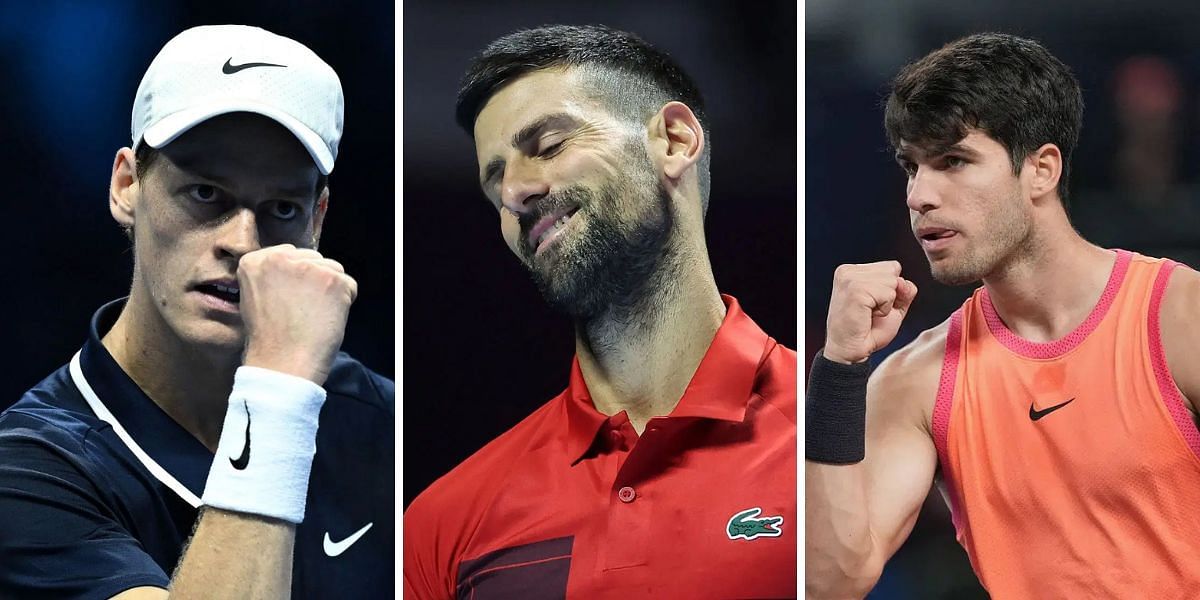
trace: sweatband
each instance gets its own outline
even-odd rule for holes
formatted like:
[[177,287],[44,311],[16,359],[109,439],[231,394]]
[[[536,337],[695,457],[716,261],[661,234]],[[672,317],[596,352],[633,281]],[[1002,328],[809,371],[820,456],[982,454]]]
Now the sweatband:
[[806,396],[806,460],[832,464],[850,464],[862,461],[865,455],[865,432],[866,388],[871,369],[869,362],[846,364],[830,361],[819,351],[812,362]]
[[202,497],[204,505],[231,511],[271,517],[298,524],[303,521],[312,461],[315,454],[319,414],[326,396],[325,389],[306,379],[258,367],[242,366],[236,372],[222,432]]

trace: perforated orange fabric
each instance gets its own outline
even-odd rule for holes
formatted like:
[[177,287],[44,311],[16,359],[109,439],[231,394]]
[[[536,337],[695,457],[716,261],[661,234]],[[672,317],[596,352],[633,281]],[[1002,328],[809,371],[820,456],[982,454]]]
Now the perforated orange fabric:
[[981,581],[993,598],[1175,598],[1194,598],[1200,593],[1200,436],[1165,365],[1157,317],[1163,292],[1176,263],[1119,251],[1106,291],[1088,318],[1074,332],[1053,343],[1027,342],[1005,327],[982,287],[953,316],[933,426],[946,495],[950,502],[959,539]]

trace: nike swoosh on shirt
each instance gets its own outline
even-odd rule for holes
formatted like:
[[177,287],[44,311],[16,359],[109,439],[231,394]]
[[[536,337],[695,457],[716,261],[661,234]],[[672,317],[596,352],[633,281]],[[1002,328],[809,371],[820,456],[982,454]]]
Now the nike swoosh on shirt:
[[325,534],[323,546],[325,554],[330,557],[336,557],[345,552],[351,546],[359,540],[373,525],[373,521],[348,537],[338,542],[333,542],[328,531]]
[[222,67],[222,72],[225,74],[233,74],[245,69],[257,67],[285,67],[287,66],[277,64],[258,62],[245,63],[238,65],[232,65],[231,63],[232,57],[230,57]]
[[1069,400],[1064,402],[1039,411],[1035,410],[1032,403],[1030,407],[1029,416],[1032,421],[1036,421],[1056,410],[1063,407],[1072,402],[1076,398],[1072,398]]

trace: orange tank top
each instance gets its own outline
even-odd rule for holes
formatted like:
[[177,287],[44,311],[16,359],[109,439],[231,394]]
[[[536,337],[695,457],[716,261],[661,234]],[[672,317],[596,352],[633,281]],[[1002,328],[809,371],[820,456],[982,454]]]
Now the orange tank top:
[[982,583],[994,598],[1200,598],[1200,435],[1167,368],[1160,339],[1159,304],[1175,263],[1118,250],[1112,274],[1097,306],[1076,330],[1056,342],[1034,343],[1016,336],[1000,319],[982,287],[952,315],[932,425],[940,466],[942,490],[950,505],[957,536]]

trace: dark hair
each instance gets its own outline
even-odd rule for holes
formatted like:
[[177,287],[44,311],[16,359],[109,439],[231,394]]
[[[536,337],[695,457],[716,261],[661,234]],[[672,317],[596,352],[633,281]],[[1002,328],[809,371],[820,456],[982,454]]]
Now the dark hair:
[[[585,75],[590,94],[621,118],[642,124],[669,101],[680,101],[691,109],[707,133],[708,126],[702,96],[693,81],[671,57],[632,34],[597,25],[581,26],[553,25],[513,32],[492,42],[471,62],[462,81],[456,105],[456,121],[472,138],[475,121],[486,102],[502,86],[530,72],[557,67],[579,67]],[[698,164],[699,185],[702,205],[706,210],[710,186],[710,145],[707,134],[705,148]]]
[[956,40],[903,68],[892,83],[885,110],[885,127],[890,143],[897,148],[902,141],[923,146],[954,144],[966,136],[968,128],[979,129],[999,142],[1008,152],[1015,174],[1019,173],[1026,157],[1044,143],[1053,143],[1061,150],[1064,169],[1057,187],[1064,207],[1068,207],[1068,182],[1071,158],[1082,124],[1083,103],[1080,85],[1068,67],[1036,41],[1000,33],[981,33]]

